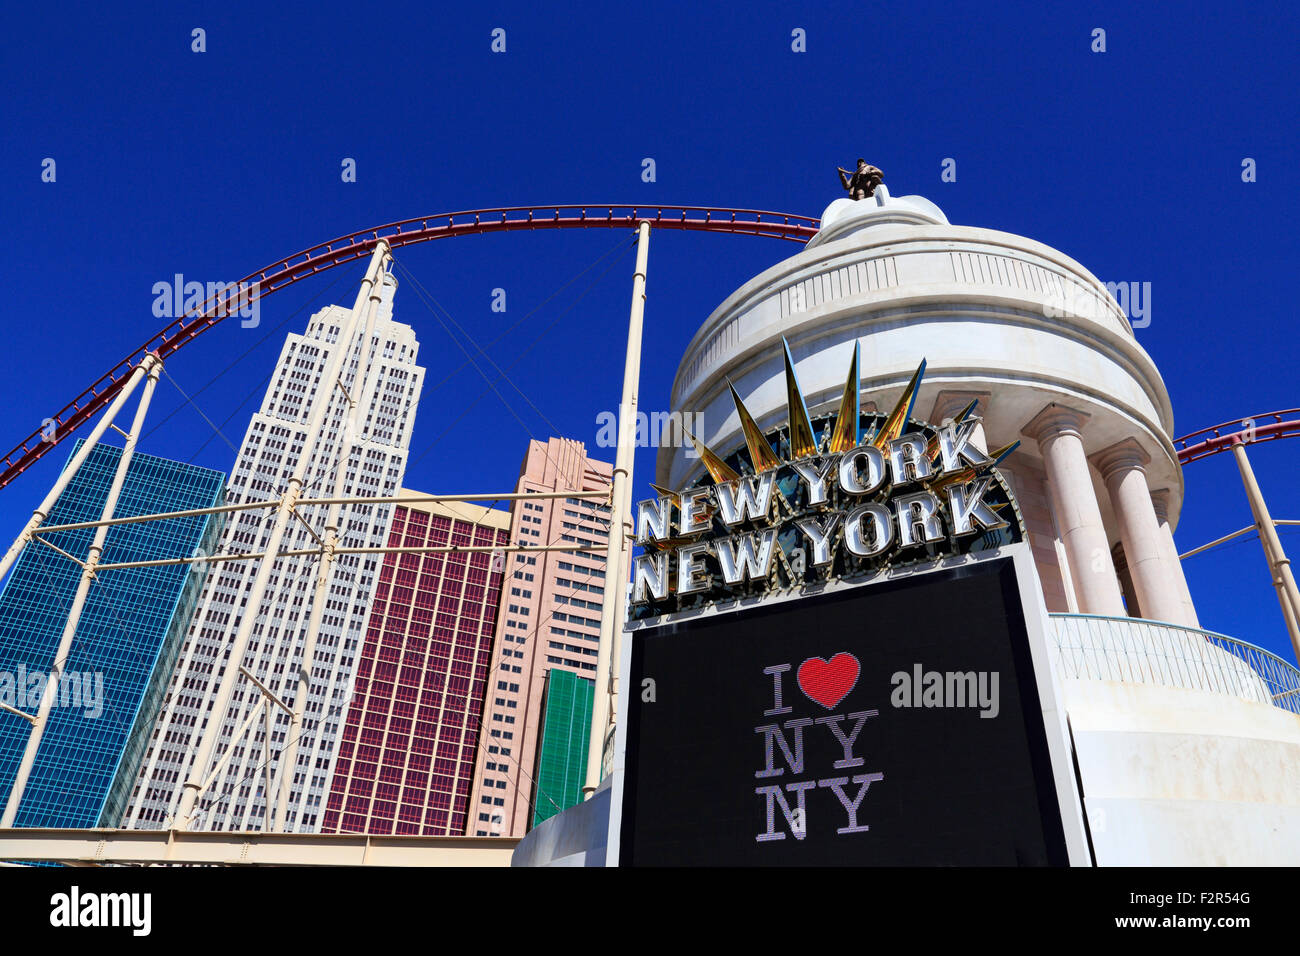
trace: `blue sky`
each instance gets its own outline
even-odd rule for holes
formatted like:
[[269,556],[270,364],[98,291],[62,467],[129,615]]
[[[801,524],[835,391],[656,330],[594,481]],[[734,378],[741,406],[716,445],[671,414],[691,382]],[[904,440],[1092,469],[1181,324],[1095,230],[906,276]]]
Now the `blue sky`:
[[[940,204],[952,222],[1022,233],[1063,250],[1105,280],[1152,282],[1152,323],[1137,335],[1165,374],[1180,432],[1300,403],[1294,368],[1297,114],[1297,12],[1281,4],[1131,5],[777,3],[613,5],[317,5],[291,12],[267,5],[171,3],[124,8],[29,5],[8,10],[1,61],[7,118],[0,128],[0,270],[8,299],[0,359],[6,450],[165,323],[152,315],[153,285],[174,275],[227,281],[327,238],[408,216],[509,204],[654,202],[763,208],[814,216],[841,193],[833,168],[862,155],[882,168],[894,194],[920,193]],[[574,305],[598,267],[488,350],[503,367],[541,335],[510,374],[546,418],[512,397],[524,425],[491,394],[447,431],[484,385],[471,367],[425,395],[417,421],[408,486],[442,492],[505,490],[513,484],[526,438],[558,430],[594,445],[597,413],[617,405],[632,261],[630,250]],[[483,345],[626,237],[594,229],[475,237],[405,249],[398,258]],[[798,248],[768,239],[659,232],[652,241],[642,406],[663,409],[682,346],[729,291]],[[351,302],[360,265],[302,283],[264,302],[260,328],[220,327],[170,360],[167,370],[237,445],[286,333],[324,302]],[[1292,657],[1258,543],[1249,539],[1185,564],[1203,624]],[[1230,455],[1187,468],[1188,503],[1176,538],[1184,551],[1251,522]],[[164,380],[142,450],[227,470],[234,454]],[[1251,451],[1276,518],[1300,518],[1294,492],[1300,443],[1276,442]],[[408,285],[399,294],[398,317],[416,326],[431,387],[463,360]],[[0,493],[0,529],[16,533],[65,458],[63,447]],[[580,376],[550,374],[573,336],[598,342]],[[637,456],[638,493],[653,471],[652,451]],[[957,182],[939,181],[943,158],[957,159]],[[1242,158],[1257,160],[1258,182],[1241,182]],[[492,289],[507,289],[507,313],[491,312]],[[190,52],[193,28],[206,29],[207,53]],[[490,52],[491,30],[506,29],[506,53]],[[1091,31],[1106,29],[1107,52],[1090,52]],[[343,158],[356,159],[357,182],[340,181]],[[43,158],[56,159],[57,182],[41,182]],[[792,29],[806,30],[807,53],[791,51]],[[643,158],[656,160],[657,182],[641,181]],[[252,353],[205,390],[211,378],[248,350]],[[1299,553],[1300,532],[1282,536]]]

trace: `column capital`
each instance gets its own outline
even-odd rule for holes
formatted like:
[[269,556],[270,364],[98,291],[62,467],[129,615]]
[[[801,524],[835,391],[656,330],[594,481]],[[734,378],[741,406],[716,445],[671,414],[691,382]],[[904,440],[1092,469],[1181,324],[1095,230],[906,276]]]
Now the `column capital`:
[[1108,483],[1114,477],[1133,470],[1140,470],[1151,460],[1150,456],[1135,439],[1129,437],[1090,456],[1090,461],[1097,469],[1103,480]]
[[1171,494],[1171,490],[1167,488],[1163,488],[1150,492],[1154,511],[1160,523],[1168,523],[1168,512]]
[[988,391],[966,390],[941,390],[937,395],[928,420],[933,425],[938,426],[959,412],[973,400],[978,400],[979,404],[974,413],[982,417],[989,405],[992,394]]
[[1065,434],[1073,434],[1080,437],[1083,425],[1091,417],[1088,413],[1054,402],[1044,407],[1037,415],[1022,427],[1021,433],[1040,442]]

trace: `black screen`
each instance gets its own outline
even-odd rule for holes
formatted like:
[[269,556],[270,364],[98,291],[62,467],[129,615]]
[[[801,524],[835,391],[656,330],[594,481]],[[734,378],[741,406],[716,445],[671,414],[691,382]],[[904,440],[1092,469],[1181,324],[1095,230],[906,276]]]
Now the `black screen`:
[[623,865],[1066,865],[1068,860],[1014,568],[1010,558],[633,632],[620,860]]

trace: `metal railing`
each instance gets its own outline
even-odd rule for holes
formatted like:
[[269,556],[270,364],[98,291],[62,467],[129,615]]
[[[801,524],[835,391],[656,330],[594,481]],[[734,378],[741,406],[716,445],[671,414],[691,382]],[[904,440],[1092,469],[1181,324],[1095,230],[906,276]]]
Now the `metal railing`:
[[1267,650],[1214,632],[1143,619],[1079,614],[1051,614],[1055,624],[1055,662],[1061,677],[1155,684],[1220,693],[1269,704],[1300,715],[1300,670]]

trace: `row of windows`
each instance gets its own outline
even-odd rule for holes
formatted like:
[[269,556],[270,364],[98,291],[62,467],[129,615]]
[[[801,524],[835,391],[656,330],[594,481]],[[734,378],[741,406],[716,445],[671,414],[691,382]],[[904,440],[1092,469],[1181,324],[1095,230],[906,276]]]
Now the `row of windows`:
[[577,669],[596,671],[597,664],[591,663],[571,660],[555,656],[548,656],[546,658],[548,663],[565,665]]
[[[554,641],[549,641],[548,646],[554,650],[563,650],[575,655],[582,655],[594,657],[598,655],[598,649],[589,647],[581,647]],[[568,636],[579,637],[585,637],[585,635],[576,634],[575,632],[567,632]]]
[[610,514],[612,509],[608,506],[600,503],[594,499],[565,497],[566,504],[574,505],[603,514]]
[[[602,580],[597,583],[587,583],[557,576],[556,583],[558,587],[566,587],[575,590],[603,593],[604,588],[603,579],[603,572],[591,571],[591,574],[599,574]],[[562,569],[573,571],[573,565],[569,564],[567,568],[562,567],[567,563],[560,562]],[[589,569],[578,568],[579,571]]]
[[[603,610],[603,602],[594,601],[576,597],[569,595],[555,595],[556,603],[565,604],[585,608],[599,612]],[[581,590],[598,591],[603,590],[602,588],[590,587],[585,587]]]
[[576,624],[596,628],[600,627],[600,621],[597,619],[592,619],[576,615],[565,614],[557,611],[552,614],[552,619],[560,622]]
[[[604,568],[595,568],[580,564],[575,564],[568,560],[559,560],[557,564],[558,570],[589,577],[596,576],[604,577]],[[604,565],[604,554],[585,553],[580,555],[573,555],[567,556],[593,562]]]

